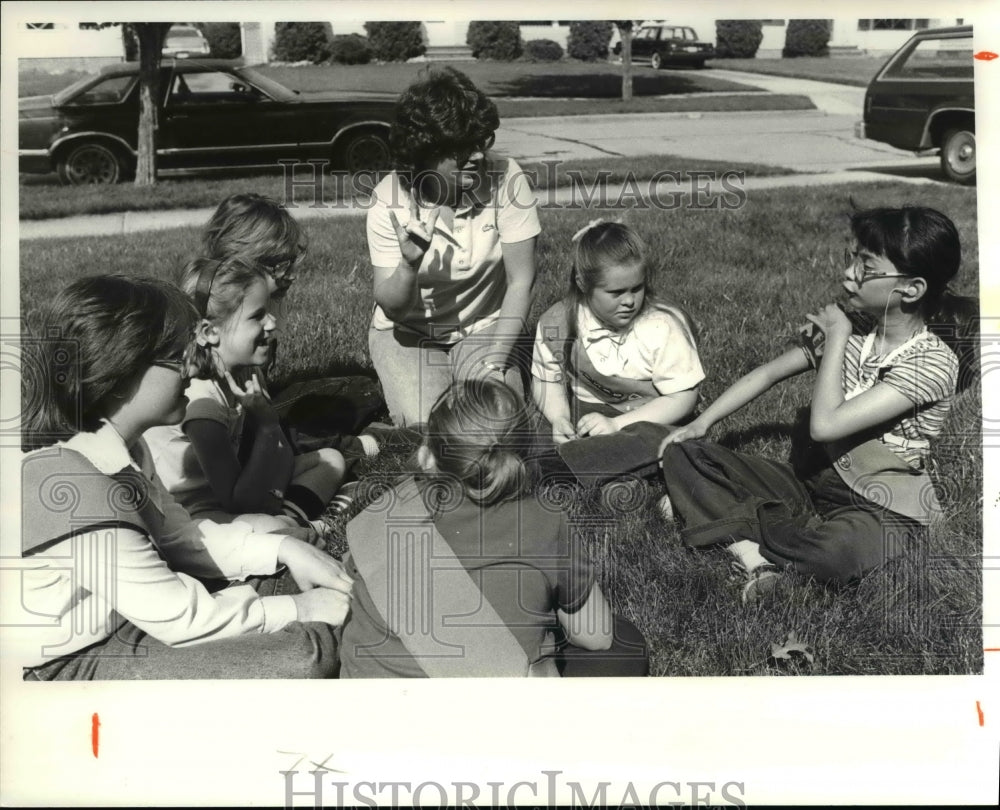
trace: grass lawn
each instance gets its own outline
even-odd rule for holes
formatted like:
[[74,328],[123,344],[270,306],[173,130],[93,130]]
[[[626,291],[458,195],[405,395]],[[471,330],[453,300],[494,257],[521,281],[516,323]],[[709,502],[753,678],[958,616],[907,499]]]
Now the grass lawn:
[[[230,194],[253,190],[280,200],[289,199],[282,173],[250,174],[233,171],[208,177],[172,178],[161,179],[154,188],[138,188],[129,183],[108,186],[62,186],[55,175],[22,175],[19,190],[19,219],[28,220],[129,211],[212,208]],[[631,176],[640,181],[647,180],[665,168],[675,168],[685,174],[694,170],[723,172],[731,170],[744,171],[747,176],[776,176],[790,173],[788,169],[749,163],[734,167],[731,162],[702,160],[693,165],[691,159],[668,155],[655,155],[624,158],[600,158],[558,162],[554,185],[566,185],[569,171],[576,171],[590,185],[599,172],[610,172],[607,183],[618,183]],[[324,178],[323,182],[293,189],[291,198],[298,204],[307,205],[320,198],[329,203],[351,195],[352,186],[345,183],[341,188],[332,179]],[[517,161],[526,172],[533,172],[540,190],[550,186],[551,170],[539,163]]]
[[[489,95],[496,99],[502,117],[652,112],[801,110],[815,108],[806,96],[770,94],[760,89],[690,71],[653,72],[647,68],[636,67],[633,83],[634,99],[628,102],[621,101],[621,67],[607,62],[592,63],[565,61],[557,63],[506,62],[458,62],[453,65],[466,73]],[[304,94],[332,89],[375,91],[399,94],[427,67],[427,63],[391,63],[348,66],[258,66],[261,72]],[[19,73],[19,96],[51,94],[88,74],[74,71],[55,75],[37,71]]]
[[[928,543],[853,587],[834,589],[794,578],[785,579],[774,600],[742,608],[723,553],[682,548],[676,525],[664,521],[653,508],[664,487],[656,480],[640,486],[634,496],[603,504],[591,488],[571,492],[570,509],[589,523],[587,542],[613,606],[637,623],[651,644],[654,675],[871,674],[945,674],[982,672],[981,603],[982,504],[981,411],[978,389],[960,396],[946,436],[936,443],[947,519],[934,527]],[[836,295],[851,195],[862,206],[920,201],[914,187],[888,182],[856,189],[849,186],[755,192],[741,210],[630,210],[623,216],[649,243],[654,284],[663,296],[684,306],[699,324],[701,353],[708,377],[703,387],[708,402],[748,369],[781,351],[804,315]],[[287,307],[275,380],[371,370],[366,343],[372,283],[361,218],[307,223],[310,250]],[[198,235],[191,229],[120,237],[23,242],[20,249],[21,308],[29,323],[36,322],[37,307],[72,278],[94,273],[119,272],[168,276],[186,260]],[[805,375],[782,385],[715,428],[711,437],[733,448],[777,459],[787,458],[797,415],[809,401],[811,378]],[[539,275],[532,321],[561,294],[570,270],[570,237],[594,212],[545,210],[538,253]],[[928,202],[949,214],[958,223],[965,251],[958,292],[976,293],[978,286],[976,191],[936,185]],[[406,465],[409,447],[394,447],[360,470],[367,479],[390,474]],[[792,631],[811,647],[815,661],[772,659],[771,644],[783,642]]]
[[758,58],[752,59],[716,59],[709,62],[708,67],[806,79],[857,86],[866,87],[879,69],[883,66],[889,57],[885,56],[842,56],[838,57]]

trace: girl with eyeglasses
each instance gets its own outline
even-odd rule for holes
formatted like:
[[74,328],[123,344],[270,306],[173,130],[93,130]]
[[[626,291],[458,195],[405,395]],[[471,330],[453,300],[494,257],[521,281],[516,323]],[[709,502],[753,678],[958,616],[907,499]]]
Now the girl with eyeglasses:
[[374,310],[369,336],[371,358],[380,381],[391,418],[398,425],[425,423],[434,400],[455,381],[488,378],[505,381],[523,395],[523,386],[514,351],[524,332],[535,273],[535,243],[540,230],[534,193],[516,161],[496,159],[490,152],[500,122],[495,104],[460,71],[446,68],[432,70],[401,94],[389,140],[397,168],[376,185],[367,217],[367,240],[374,273]]
[[261,266],[236,257],[221,261],[203,258],[191,262],[183,272],[182,287],[191,297],[198,312],[187,411],[177,425],[155,428],[147,434],[157,471],[169,491],[194,515],[204,515],[223,523],[249,514],[286,515],[300,525],[324,532],[325,524],[320,520],[344,478],[345,463],[340,451],[329,448],[298,454],[285,433],[257,370],[266,363],[277,321],[271,312],[268,276]]
[[[666,438],[661,463],[673,509],[685,524],[682,536],[691,547],[725,543],[747,580],[742,594],[746,601],[772,589],[782,568],[825,581],[854,580],[919,541],[941,510],[932,479],[931,441],[940,434],[959,383],[967,384],[974,360],[967,329],[975,324],[979,302],[954,294],[948,286],[960,269],[961,249],[957,230],[949,217],[929,207],[907,207],[855,211],[850,218],[853,245],[847,253],[842,283],[845,299],[810,315],[800,344],[740,378],[698,417]],[[790,465],[742,455],[700,439],[711,427],[783,380],[812,369],[816,371],[809,421],[811,439],[824,447],[826,459],[800,479]],[[859,314],[871,327],[855,330]]]
[[[102,276],[80,279],[62,290],[47,309],[42,335],[25,358],[29,388],[24,413],[22,475],[22,521],[21,622],[6,615],[5,655],[23,665],[26,680],[336,677],[339,665],[333,625],[340,625],[347,615],[352,582],[335,559],[286,532],[262,533],[240,520],[224,525],[192,516],[170,496],[155,473],[143,433],[151,428],[175,424],[184,417],[188,349],[198,316],[190,301],[179,289],[158,280]],[[200,580],[221,578],[232,582],[213,593]],[[282,564],[288,572],[274,577]]]

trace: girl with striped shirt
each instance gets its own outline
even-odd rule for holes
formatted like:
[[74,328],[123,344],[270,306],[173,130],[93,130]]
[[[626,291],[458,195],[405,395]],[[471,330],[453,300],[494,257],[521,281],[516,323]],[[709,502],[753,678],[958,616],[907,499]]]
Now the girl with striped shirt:
[[[960,378],[960,360],[942,338],[956,334],[955,326],[971,319],[978,309],[977,301],[952,294],[948,286],[959,270],[961,251],[957,229],[947,216],[929,207],[861,210],[851,216],[853,245],[846,253],[843,283],[846,305],[830,304],[808,318],[801,343],[739,379],[690,424],[670,434],[664,442],[662,464],[672,509],[684,522],[683,539],[692,547],[724,542],[747,579],[743,592],[745,602],[772,588],[782,567],[826,581],[848,581],[872,570],[922,536],[941,509],[929,474],[932,468],[929,442],[941,432]],[[803,477],[788,464],[738,454],[701,439],[710,427],[778,383],[810,369],[816,369],[809,423],[811,438],[825,449],[826,461]],[[876,324],[870,331],[855,332],[853,325],[859,314]]]

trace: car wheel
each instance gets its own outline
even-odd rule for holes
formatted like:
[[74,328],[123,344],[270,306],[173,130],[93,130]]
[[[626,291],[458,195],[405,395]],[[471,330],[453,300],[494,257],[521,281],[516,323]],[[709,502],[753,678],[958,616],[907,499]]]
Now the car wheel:
[[78,185],[96,184],[100,185],[117,183],[125,173],[126,169],[119,157],[112,148],[97,142],[85,142],[71,147],[58,162],[57,171],[60,180],[63,184]]
[[652,69],[657,70],[661,69],[662,65],[661,55],[657,52],[654,52],[651,57],[651,62],[650,62]]
[[352,173],[365,170],[372,171],[388,170],[391,166],[391,156],[387,139],[383,134],[371,130],[354,135],[348,137],[341,150],[341,165],[347,172]]
[[976,173],[976,144],[975,133],[969,130],[961,129],[947,131],[942,140],[940,159],[943,173],[950,179],[961,184],[971,184],[975,181]]

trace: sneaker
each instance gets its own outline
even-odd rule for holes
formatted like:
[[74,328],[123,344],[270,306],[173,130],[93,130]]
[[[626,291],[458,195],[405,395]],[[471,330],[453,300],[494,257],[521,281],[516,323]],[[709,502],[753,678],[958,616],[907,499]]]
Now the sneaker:
[[674,520],[675,516],[671,500],[670,500],[669,495],[664,495],[659,500],[657,504],[657,508],[661,516],[666,522],[670,522]]
[[743,587],[741,594],[741,603],[747,605],[757,602],[773,594],[781,579],[781,575],[775,570],[763,567],[754,570]]
[[347,512],[353,506],[359,483],[358,481],[353,481],[343,484],[338,492],[333,498],[327,508],[327,514],[338,515]]
[[362,433],[357,437],[362,446],[363,452],[366,458],[372,458],[378,456],[381,448],[377,439],[372,435],[368,433]]

